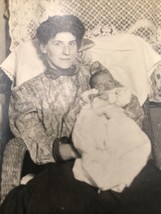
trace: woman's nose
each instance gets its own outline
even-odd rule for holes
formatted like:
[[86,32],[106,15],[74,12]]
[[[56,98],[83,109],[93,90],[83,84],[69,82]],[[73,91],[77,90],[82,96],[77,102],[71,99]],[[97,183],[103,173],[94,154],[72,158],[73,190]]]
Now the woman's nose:
[[63,48],[63,54],[65,55],[69,55],[70,53],[70,49],[68,45],[65,45]]

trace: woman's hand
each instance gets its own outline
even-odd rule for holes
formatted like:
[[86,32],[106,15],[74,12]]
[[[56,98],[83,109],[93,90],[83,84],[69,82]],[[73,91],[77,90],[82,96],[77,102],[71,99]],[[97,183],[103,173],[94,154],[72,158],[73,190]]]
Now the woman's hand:
[[71,138],[65,137],[59,137],[61,138],[56,138],[53,143],[53,156],[56,162],[64,161],[77,158],[81,156],[80,155],[73,145],[70,139]]
[[60,156],[61,156],[63,160],[75,159],[79,157],[79,155],[75,148],[74,149],[73,145],[69,144],[60,144],[59,147]]

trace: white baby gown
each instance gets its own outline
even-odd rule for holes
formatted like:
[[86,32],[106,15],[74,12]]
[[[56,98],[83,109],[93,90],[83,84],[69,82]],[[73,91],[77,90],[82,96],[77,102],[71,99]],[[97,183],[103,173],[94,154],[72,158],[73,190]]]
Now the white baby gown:
[[125,115],[123,108],[113,104],[108,104],[107,101],[95,98],[92,103],[85,104],[77,117],[72,136],[74,145],[81,154],[81,158],[77,158],[74,164],[73,171],[75,178],[97,187],[101,190],[107,190],[111,189],[118,192],[122,192],[124,188],[129,186],[137,175],[145,165],[151,152],[151,148],[149,139],[136,123],[135,121]]

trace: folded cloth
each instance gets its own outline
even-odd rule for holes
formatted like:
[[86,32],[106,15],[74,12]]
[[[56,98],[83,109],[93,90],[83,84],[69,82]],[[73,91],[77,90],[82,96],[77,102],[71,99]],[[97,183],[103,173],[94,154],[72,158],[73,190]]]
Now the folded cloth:
[[18,86],[22,84],[24,82],[45,71],[46,68],[44,62],[44,55],[41,53],[38,40],[34,39],[36,40],[30,40],[26,42],[22,43],[16,48],[10,54],[2,63],[0,66],[1,68],[8,76],[13,82],[14,85]]
[[91,58],[91,62],[98,61],[103,65],[109,69],[115,79],[125,86],[131,89],[133,94],[137,96],[141,105],[143,104],[147,97],[149,93],[150,89],[149,78],[151,75],[158,62],[161,61],[161,56],[154,51],[149,44],[139,37],[131,34],[121,34],[108,37],[99,37],[93,38],[95,45],[88,52],[88,58]]
[[97,99],[92,105],[88,103],[83,106],[78,116],[74,127],[72,136],[73,142],[76,148],[81,155],[81,158],[76,159],[74,164],[73,171],[75,178],[97,187],[102,190],[107,190],[111,189],[115,191],[121,192],[124,188],[129,186],[146,164],[150,154],[151,150],[150,142],[148,138],[135,122],[130,118],[126,116],[122,108],[114,105],[107,105],[107,101]]

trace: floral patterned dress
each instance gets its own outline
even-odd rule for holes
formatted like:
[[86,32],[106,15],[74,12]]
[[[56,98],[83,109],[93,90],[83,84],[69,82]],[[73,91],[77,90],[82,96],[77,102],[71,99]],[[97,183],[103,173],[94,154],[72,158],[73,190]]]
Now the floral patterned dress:
[[57,137],[70,136],[71,132],[75,119],[74,111],[71,111],[73,115],[69,114],[71,118],[65,118],[70,124],[64,124],[63,119],[67,114],[73,106],[74,107],[78,101],[80,96],[83,92],[89,88],[88,81],[89,83],[89,71],[88,66],[80,65],[77,66],[75,74],[70,76],[60,76],[56,79],[49,75],[43,73],[24,83],[20,86],[14,89],[13,89],[10,102],[9,114],[10,122],[10,126],[13,133],[16,137],[23,139],[30,153],[32,159],[35,163],[42,164],[50,162],[56,162],[53,158],[52,152],[52,148],[53,142]]

